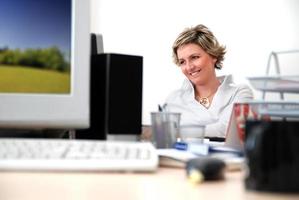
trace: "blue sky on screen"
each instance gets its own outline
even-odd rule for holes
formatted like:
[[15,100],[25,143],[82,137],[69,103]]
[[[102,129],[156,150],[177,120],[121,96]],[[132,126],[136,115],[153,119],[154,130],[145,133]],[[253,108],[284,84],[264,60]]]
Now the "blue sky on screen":
[[71,35],[71,0],[5,0],[1,1],[0,10],[0,49],[6,46],[11,49],[20,48],[20,49],[33,48],[45,48],[53,46],[58,46],[63,52],[70,53]]

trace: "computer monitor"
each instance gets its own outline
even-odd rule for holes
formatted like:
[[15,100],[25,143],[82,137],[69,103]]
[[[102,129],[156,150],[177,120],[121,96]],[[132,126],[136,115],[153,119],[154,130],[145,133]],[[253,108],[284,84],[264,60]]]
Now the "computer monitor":
[[86,0],[44,0],[40,1],[30,0],[23,1],[11,0],[1,1],[0,12],[0,124],[0,128],[27,129],[77,129],[89,127],[89,90],[90,44],[90,2]]

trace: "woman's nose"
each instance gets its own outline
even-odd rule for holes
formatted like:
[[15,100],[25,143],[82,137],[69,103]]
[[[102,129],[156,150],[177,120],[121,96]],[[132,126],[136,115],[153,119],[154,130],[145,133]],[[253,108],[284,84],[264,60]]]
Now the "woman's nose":
[[192,61],[187,61],[186,64],[188,70],[192,70],[194,67],[194,65]]

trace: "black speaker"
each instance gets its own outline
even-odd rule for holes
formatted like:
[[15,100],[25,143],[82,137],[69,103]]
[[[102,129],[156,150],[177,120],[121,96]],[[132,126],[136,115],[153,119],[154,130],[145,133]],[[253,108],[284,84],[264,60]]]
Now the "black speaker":
[[99,54],[104,53],[103,37],[102,34],[99,34],[91,33],[91,55],[95,55]]
[[142,56],[118,54],[110,54],[104,54],[92,55],[91,60],[91,78],[90,101],[90,128],[86,130],[78,130],[76,133],[76,138],[83,139],[107,139],[108,136],[124,138],[137,137],[141,134],[142,114],[142,87],[143,65],[143,60]]

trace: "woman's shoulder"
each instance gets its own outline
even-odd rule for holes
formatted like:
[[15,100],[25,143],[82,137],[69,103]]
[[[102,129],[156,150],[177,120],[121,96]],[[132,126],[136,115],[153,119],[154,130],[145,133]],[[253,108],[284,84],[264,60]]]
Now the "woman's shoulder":
[[230,75],[226,75],[217,77],[218,79],[222,84],[223,85],[228,87],[229,88],[246,89],[250,89],[251,91],[251,89],[247,84],[243,83],[238,83],[234,82],[234,80],[233,75],[229,74]]
[[238,97],[242,99],[252,99],[253,97],[253,92],[251,88],[247,84],[243,83],[235,83],[232,75],[225,75],[227,76],[223,76],[223,82],[224,90],[229,91],[230,91],[235,94],[233,95],[237,97]]

